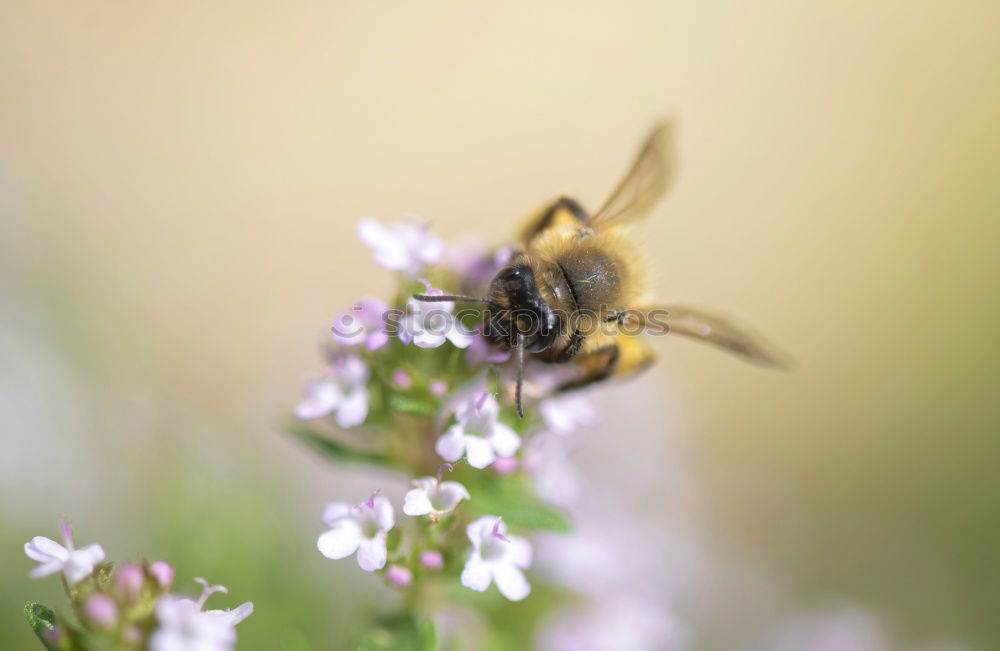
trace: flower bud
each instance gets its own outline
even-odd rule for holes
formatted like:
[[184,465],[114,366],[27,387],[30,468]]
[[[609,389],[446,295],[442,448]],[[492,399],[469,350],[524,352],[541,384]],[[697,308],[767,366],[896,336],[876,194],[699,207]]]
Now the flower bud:
[[84,605],[84,617],[92,623],[102,628],[111,628],[115,625],[118,613],[117,606],[112,598],[102,593],[95,593],[88,597]]
[[419,560],[421,565],[425,568],[435,570],[443,568],[443,556],[438,550],[425,550],[420,553]]
[[408,586],[412,581],[412,574],[410,570],[402,566],[393,564],[389,566],[386,571],[386,578],[392,583],[398,586]]
[[448,385],[444,380],[436,379],[429,382],[429,390],[432,395],[438,397],[444,396],[448,391]]
[[397,368],[392,372],[391,379],[393,386],[399,389],[409,389],[412,385],[412,381],[409,375],[404,370]]
[[169,589],[172,583],[174,576],[174,570],[167,562],[160,560],[152,563],[149,567],[149,571],[157,581],[160,586],[165,590]]
[[131,564],[127,564],[122,566],[117,572],[115,579],[116,585],[119,589],[128,599],[133,600],[137,599],[141,593],[145,578],[143,571],[138,567]]

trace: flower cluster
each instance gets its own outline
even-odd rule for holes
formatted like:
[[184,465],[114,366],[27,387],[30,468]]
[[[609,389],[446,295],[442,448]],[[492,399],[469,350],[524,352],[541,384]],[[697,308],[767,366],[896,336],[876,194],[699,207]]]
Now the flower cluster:
[[24,545],[25,554],[38,564],[28,575],[37,578],[60,573],[73,609],[74,618],[63,618],[41,604],[29,603],[25,611],[29,623],[47,648],[63,651],[82,651],[99,648],[130,649],[149,649],[153,651],[228,651],[234,648],[236,640],[235,626],[253,612],[253,603],[247,602],[232,610],[203,610],[205,602],[213,592],[227,592],[224,586],[211,586],[203,579],[195,579],[205,587],[200,597],[193,599],[169,593],[174,579],[174,569],[165,561],[127,563],[116,567],[106,561],[101,545],[93,544],[77,549],[74,545],[72,532],[67,522],[61,521],[63,544],[38,535]]
[[[324,507],[321,519],[326,528],[317,539],[318,552],[332,560],[354,556],[360,569],[381,575],[388,586],[414,595],[406,604],[420,603],[420,612],[435,612],[435,602],[447,594],[453,605],[495,585],[500,596],[511,601],[521,601],[534,591],[526,573],[532,566],[532,532],[569,530],[568,518],[546,498],[546,486],[562,481],[549,471],[564,463],[566,437],[580,425],[591,425],[597,420],[591,403],[578,395],[553,393],[563,379],[558,365],[528,364],[524,370],[525,414],[519,418],[510,402],[514,368],[509,351],[498,349],[480,334],[481,315],[474,306],[459,312],[451,301],[427,302],[412,299],[416,293],[434,297],[449,292],[479,295],[511,255],[507,248],[470,255],[467,248],[451,250],[425,226],[414,221],[388,226],[366,219],[357,230],[362,241],[374,250],[376,262],[398,274],[399,290],[390,302],[367,297],[334,317],[325,354],[329,364],[321,377],[306,384],[304,399],[294,411],[301,422],[290,430],[336,461],[360,461],[393,469],[410,477],[411,486],[394,506],[393,495],[376,491],[362,502],[334,501]],[[456,594],[446,586],[459,585],[470,590]]]

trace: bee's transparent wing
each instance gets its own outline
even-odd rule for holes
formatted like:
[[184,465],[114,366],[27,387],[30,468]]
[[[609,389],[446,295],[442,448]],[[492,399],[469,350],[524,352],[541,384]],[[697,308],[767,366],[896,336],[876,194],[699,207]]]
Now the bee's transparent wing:
[[768,366],[785,368],[789,366],[789,359],[762,337],[732,318],[704,308],[678,304],[644,307],[643,309],[628,312],[628,319],[632,327],[639,326],[647,333],[680,335],[713,345],[753,363]]
[[596,229],[613,224],[637,219],[647,214],[667,190],[673,181],[675,168],[673,150],[673,129],[670,123],[661,123],[653,129],[640,150],[632,166],[601,208],[591,217],[589,225]]

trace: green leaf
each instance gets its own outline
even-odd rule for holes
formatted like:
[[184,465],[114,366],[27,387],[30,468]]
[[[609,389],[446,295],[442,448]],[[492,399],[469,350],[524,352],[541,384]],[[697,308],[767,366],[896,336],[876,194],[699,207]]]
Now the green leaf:
[[302,425],[291,425],[287,431],[297,437],[325,456],[339,461],[371,464],[391,467],[395,466],[394,462],[387,456],[377,451],[361,449],[327,437],[309,427]]
[[33,602],[28,602],[25,606],[24,611],[25,619],[45,648],[54,651],[56,647],[53,642],[49,639],[48,635],[56,629],[56,620],[55,613],[50,609],[43,605]]
[[438,651],[439,647],[437,630],[434,622],[431,618],[427,618],[420,621],[417,626],[418,647],[420,651]]
[[514,482],[492,482],[473,493],[473,499],[468,503],[480,515],[496,515],[502,517],[507,524],[516,529],[545,530],[568,534],[572,528],[571,522],[561,510],[544,502]]
[[422,416],[434,416],[439,411],[440,406],[437,400],[413,397],[397,394],[392,394],[389,398],[389,405],[392,410]]

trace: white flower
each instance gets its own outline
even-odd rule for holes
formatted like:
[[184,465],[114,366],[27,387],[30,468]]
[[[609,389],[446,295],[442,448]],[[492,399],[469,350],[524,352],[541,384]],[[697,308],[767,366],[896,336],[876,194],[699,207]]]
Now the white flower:
[[253,603],[246,602],[234,609],[202,611],[205,602],[210,595],[216,592],[227,593],[225,586],[210,586],[202,577],[195,580],[203,585],[203,592],[197,600],[169,595],[164,597],[156,604],[155,613],[159,626],[150,639],[150,651],[228,651],[233,648],[236,641],[235,626],[253,612]]
[[471,401],[459,407],[456,413],[457,422],[446,430],[436,443],[436,450],[445,460],[455,462],[465,454],[470,465],[479,469],[485,468],[494,462],[498,456],[505,457],[512,457],[520,447],[521,441],[517,434],[508,426],[498,421],[499,406],[492,394],[486,392],[477,396]]
[[[454,307],[454,302],[432,302],[410,299],[407,304],[407,310],[400,323],[399,338],[405,344],[411,343],[422,348],[436,348],[449,341],[458,348],[468,348],[473,342],[473,332],[451,313]],[[426,295],[441,295],[444,291],[430,287],[426,282]]]
[[320,552],[328,558],[338,560],[357,552],[357,561],[362,570],[371,572],[383,568],[387,560],[386,533],[394,527],[394,509],[386,497],[376,496],[377,490],[366,502],[356,505],[340,502],[329,503],[325,508],[322,519],[331,529],[318,537],[317,546]]
[[438,262],[444,252],[444,245],[440,238],[429,231],[429,225],[416,219],[387,226],[383,225],[372,219],[364,219],[358,224],[357,233],[362,242],[374,249],[376,262],[387,269],[403,272],[412,275],[418,274],[426,265]]
[[413,481],[414,488],[406,493],[404,500],[403,513],[412,516],[431,515],[432,520],[437,521],[441,515],[448,513],[455,509],[462,499],[471,499],[468,491],[461,483],[450,481],[441,481],[441,470],[446,467],[450,468],[450,464],[444,464],[436,477],[426,477],[417,479]]
[[530,566],[532,554],[531,546],[525,539],[513,536],[509,537],[505,536],[507,528],[500,518],[495,516],[482,516],[468,525],[467,534],[473,546],[461,576],[461,581],[463,585],[477,591],[485,591],[493,581],[502,595],[512,601],[518,601],[526,597],[530,592],[530,585],[521,570]]
[[65,544],[64,546],[46,537],[37,536],[23,546],[27,556],[40,564],[29,572],[29,577],[36,578],[47,576],[61,571],[69,585],[73,586],[92,574],[95,566],[104,560],[105,556],[103,549],[97,544],[88,545],[80,549],[75,549],[72,540],[72,531],[64,519],[61,523],[61,530]]
[[375,350],[383,346],[389,340],[384,319],[388,309],[387,305],[378,299],[366,298],[354,305],[350,311],[343,312],[334,318],[331,330],[334,340],[346,346],[352,346],[363,342],[368,350]]
[[547,398],[539,402],[539,410],[547,430],[555,434],[566,435],[570,434],[579,426],[592,426],[597,424],[597,413],[589,400],[578,394],[563,394]]
[[327,373],[323,378],[308,382],[305,389],[305,399],[297,406],[295,414],[301,419],[308,420],[320,418],[335,412],[335,419],[338,425],[345,428],[357,425],[364,421],[368,413],[368,395],[365,386],[368,376],[368,369],[360,357],[347,353],[336,354]]

